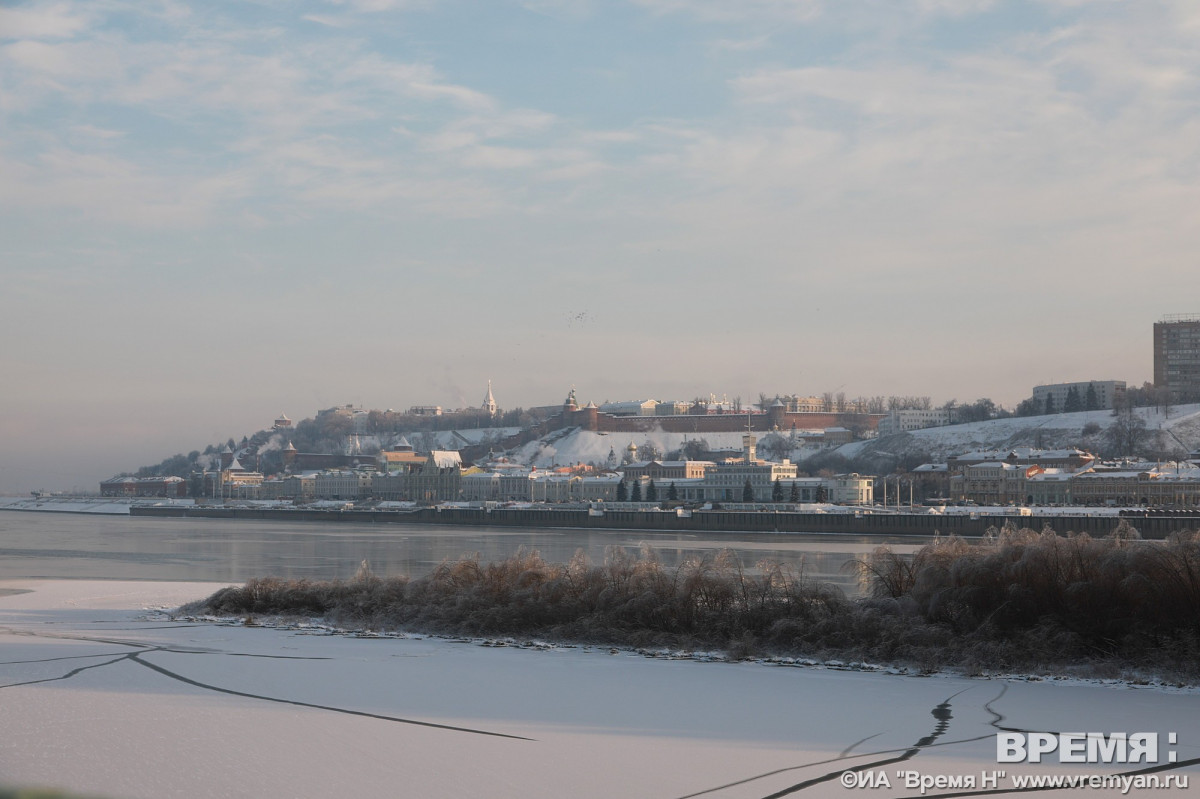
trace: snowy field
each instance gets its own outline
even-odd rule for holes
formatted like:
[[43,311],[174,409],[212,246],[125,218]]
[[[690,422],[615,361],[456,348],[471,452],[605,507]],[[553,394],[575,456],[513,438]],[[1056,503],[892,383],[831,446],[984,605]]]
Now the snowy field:
[[[1022,775],[1135,774],[1147,765],[997,764],[996,733],[1000,729],[1161,733],[1163,762],[1171,750],[1180,762],[1159,773],[1200,779],[1200,693],[1190,689],[1065,681],[911,676],[841,667],[719,662],[649,657],[624,651],[407,637],[344,636],[315,625],[280,628],[175,620],[161,611],[213,591],[213,584],[13,580],[0,585],[0,780],[10,786],[54,786],[92,795],[120,797],[335,796],[478,797],[884,797],[921,795],[904,784],[900,771],[959,780],[1004,771],[997,785],[1008,789]],[[892,788],[844,788],[848,768],[886,776]],[[1078,789],[1046,792],[1049,796],[1078,796]],[[1083,795],[1120,795],[1120,791],[1088,790]],[[1155,795],[1190,796],[1178,787]],[[930,788],[924,795],[963,795]]]

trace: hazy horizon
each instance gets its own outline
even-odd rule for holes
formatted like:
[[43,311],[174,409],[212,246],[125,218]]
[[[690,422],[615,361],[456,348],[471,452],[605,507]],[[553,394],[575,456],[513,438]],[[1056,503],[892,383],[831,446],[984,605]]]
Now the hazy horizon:
[[759,394],[930,395],[936,404],[988,397],[1011,408],[1041,382],[1119,379],[1136,386],[1152,377],[1151,325],[1165,314],[1199,312],[1200,7],[1184,2],[732,0],[532,0],[483,4],[454,0],[327,0],[207,3],[47,0],[0,7],[0,493],[96,487],[102,478],[261,429],[282,412],[297,420],[337,404],[403,409],[415,404],[478,405],[491,378],[502,408],[559,403],[573,385],[581,402],[726,394],[753,402]]

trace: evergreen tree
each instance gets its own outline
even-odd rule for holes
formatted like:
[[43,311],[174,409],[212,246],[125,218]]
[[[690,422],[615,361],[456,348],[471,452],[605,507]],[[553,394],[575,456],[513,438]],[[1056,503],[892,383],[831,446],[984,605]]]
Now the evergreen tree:
[[651,502],[657,502],[658,498],[656,485],[652,478],[647,485],[646,494],[646,501]]
[[642,502],[642,497],[641,482],[637,478],[633,482],[630,501],[635,502]]
[[783,488],[780,479],[777,477],[772,486],[772,501],[777,503],[783,501],[784,495]]
[[815,503],[824,503],[828,502],[828,493],[824,484],[820,484],[816,490]]
[[670,501],[678,501],[678,493],[675,482],[671,482],[668,488],[667,499]]
[[1085,410],[1095,410],[1099,409],[1099,402],[1096,390],[1093,383],[1089,383],[1085,396]]
[[743,487],[742,502],[754,502],[755,499],[753,487],[750,480],[747,478]]
[[789,501],[793,503],[800,503],[800,491],[797,483],[793,480],[791,484]]
[[1046,394],[1043,411],[1045,415],[1050,415],[1056,413],[1056,410],[1052,394]]
[[1076,386],[1071,386],[1068,390],[1064,403],[1063,412],[1068,413],[1080,411],[1084,408]]
[[624,502],[628,500],[628,491],[625,480],[623,478],[618,484],[616,498],[618,502]]

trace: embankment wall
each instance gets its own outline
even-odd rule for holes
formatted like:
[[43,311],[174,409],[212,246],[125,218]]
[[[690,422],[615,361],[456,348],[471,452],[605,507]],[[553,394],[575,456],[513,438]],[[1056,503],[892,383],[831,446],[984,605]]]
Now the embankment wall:
[[[1047,525],[1059,533],[1075,532],[1101,536],[1111,533],[1120,519],[1110,515],[1029,516],[980,514],[942,515],[918,514],[821,514],[792,512],[698,511],[683,517],[672,511],[607,510],[601,515],[592,515],[585,509],[530,509],[426,508],[414,511],[189,507],[132,507],[130,515],[167,517],[395,524],[442,524],[460,526],[545,527],[713,532],[755,532],[836,533],[863,535],[944,535],[981,536],[991,527],[1001,528],[1008,520],[1018,527],[1042,528]],[[1173,532],[1200,528],[1200,516],[1178,515],[1149,515],[1127,517],[1144,538],[1164,538]]]

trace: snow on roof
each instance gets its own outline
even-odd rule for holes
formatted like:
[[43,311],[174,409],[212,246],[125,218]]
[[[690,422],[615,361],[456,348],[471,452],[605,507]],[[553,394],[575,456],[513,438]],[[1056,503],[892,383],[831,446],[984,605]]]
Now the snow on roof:
[[1066,482],[1078,477],[1080,473],[1070,471],[1055,469],[1048,469],[1043,472],[1030,476],[1028,479],[1035,482]]
[[450,468],[461,467],[462,461],[460,453],[456,451],[436,450],[430,451],[430,461],[436,468]]

